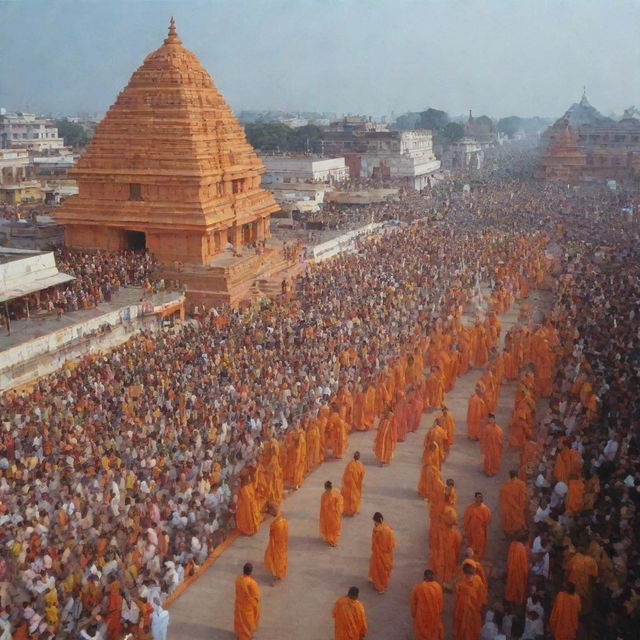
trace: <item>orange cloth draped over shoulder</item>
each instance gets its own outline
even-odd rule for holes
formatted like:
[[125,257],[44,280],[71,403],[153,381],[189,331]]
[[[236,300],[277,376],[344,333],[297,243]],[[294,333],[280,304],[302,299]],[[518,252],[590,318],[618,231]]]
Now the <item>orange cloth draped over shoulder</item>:
[[376,523],[373,529],[371,547],[372,551],[370,560],[369,577],[377,591],[382,592],[386,590],[393,565],[393,550],[395,547],[395,540],[392,528],[386,522]]
[[443,594],[441,585],[434,580],[420,582],[413,587],[410,600],[411,614],[413,618],[413,631],[417,640],[444,640],[444,629],[441,617],[443,608]]
[[503,430],[496,423],[489,423],[482,432],[480,449],[484,455],[483,468],[486,475],[491,476],[495,475],[499,470],[501,462],[503,449]]
[[434,571],[439,580],[445,584],[449,583],[453,578],[456,568],[462,537],[457,528],[457,515],[454,507],[445,505],[439,508],[439,513],[433,513],[429,530],[429,543],[428,568]]
[[467,413],[467,428],[468,426],[467,437],[471,440],[478,440],[480,437],[482,423],[488,418],[489,411],[483,398],[476,392],[469,399]]
[[235,588],[234,630],[239,640],[251,640],[257,628],[260,616],[260,591],[257,583],[251,576],[245,575],[236,577]]
[[584,480],[573,478],[569,480],[568,487],[568,491],[566,503],[567,510],[570,515],[575,516],[583,510],[584,502],[585,485]]
[[397,442],[397,428],[394,414],[390,412],[381,418],[378,428],[374,445],[374,454],[379,463],[384,464],[390,464]]
[[343,596],[336,601],[332,611],[332,615],[335,621],[335,640],[362,640],[366,635],[368,630],[366,616],[364,607],[360,601],[352,599],[347,596]]
[[571,594],[565,591],[560,591],[556,597],[550,618],[550,626],[554,640],[575,640],[577,635],[581,605],[580,598],[577,593]]
[[527,491],[525,482],[517,478],[510,478],[502,487],[500,493],[500,503],[502,526],[505,533],[509,535],[526,528]]
[[509,547],[507,562],[507,576],[505,592],[505,599],[510,602],[516,605],[524,605],[528,575],[528,554],[525,545],[519,541],[512,541]]
[[483,503],[478,504],[472,503],[465,508],[463,524],[466,538],[469,545],[479,559],[483,556],[486,547],[487,529],[491,519],[491,512],[488,506]]
[[265,552],[264,561],[266,567],[277,579],[282,579],[286,576],[288,560],[287,548],[288,544],[288,522],[283,516],[279,515],[273,520],[270,526],[268,546]]
[[342,515],[344,502],[341,494],[336,488],[324,491],[321,498],[320,521],[320,533],[324,541],[335,546],[338,542],[340,537]]
[[475,575],[465,575],[461,581],[456,584],[456,596],[454,612],[454,634],[455,640],[479,640],[482,626],[481,619],[482,595],[483,588],[481,577]]
[[359,512],[362,494],[362,486],[365,473],[364,465],[358,460],[351,460],[346,466],[343,475],[341,488],[341,492],[344,502],[344,515],[354,515]]
[[236,513],[236,527],[243,535],[254,535],[258,530],[261,519],[259,508],[255,495],[255,491],[253,483],[249,483],[242,486],[239,490]]

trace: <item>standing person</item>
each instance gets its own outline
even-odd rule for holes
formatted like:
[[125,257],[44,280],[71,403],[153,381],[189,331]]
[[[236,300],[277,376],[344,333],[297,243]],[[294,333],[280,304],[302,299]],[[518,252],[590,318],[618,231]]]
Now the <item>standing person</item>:
[[526,528],[527,489],[525,482],[518,478],[518,472],[514,470],[509,471],[510,478],[503,485],[500,492],[500,506],[502,525],[504,531],[506,535],[511,535],[516,532]]
[[387,588],[389,579],[393,564],[393,550],[395,547],[395,540],[392,528],[385,522],[381,512],[376,512],[373,517],[374,525],[371,546],[372,550],[370,562],[369,577],[378,593],[384,593]]
[[269,542],[264,557],[264,562],[267,569],[273,574],[274,578],[272,586],[279,580],[283,579],[286,575],[288,558],[287,550],[288,540],[288,522],[283,516],[280,507],[275,503],[270,506],[270,512],[274,517],[269,529]]
[[335,640],[360,640],[366,636],[368,630],[365,610],[363,604],[358,600],[359,590],[356,586],[349,588],[347,596],[344,596],[337,599],[332,610],[332,615],[335,620]]
[[320,533],[324,541],[334,548],[337,544],[340,538],[341,520],[343,511],[344,501],[340,492],[332,487],[331,481],[326,481],[324,486],[325,490],[321,498],[320,521]]
[[495,415],[491,413],[488,416],[488,422],[482,432],[481,439],[481,451],[484,455],[483,468],[485,473],[488,477],[492,477],[498,472],[500,467],[503,449],[503,430],[495,421]]
[[482,602],[482,592],[483,588],[481,579],[476,574],[474,567],[469,564],[463,564],[463,576],[456,586],[456,595],[454,613],[454,634],[455,640],[479,640],[482,626],[481,614]]
[[260,593],[258,585],[252,575],[253,567],[251,563],[246,563],[243,568],[243,574],[236,578],[235,587],[234,630],[238,640],[251,640],[258,625],[260,614]]
[[365,473],[364,465],[360,461],[360,451],[355,451],[353,458],[346,466],[343,474],[341,491],[344,502],[344,515],[352,516],[358,513],[360,508],[363,481]]
[[469,399],[467,413],[467,435],[468,439],[475,441],[479,440],[481,432],[481,428],[489,413],[481,387],[476,385],[474,394]]
[[395,417],[390,408],[387,408],[380,420],[374,443],[374,453],[377,460],[381,466],[390,464],[397,444],[397,425]]
[[520,533],[516,540],[511,542],[508,550],[507,567],[507,576],[505,592],[505,599],[509,602],[517,606],[524,605],[529,568],[529,561],[527,549],[524,544],[527,539],[526,534]]
[[474,551],[479,561],[482,557],[486,548],[487,532],[488,526],[491,520],[491,512],[488,506],[483,503],[483,496],[481,492],[474,493],[474,502],[466,507],[464,514],[463,526],[467,543]]
[[242,534],[250,536],[257,533],[261,519],[260,508],[256,499],[255,490],[255,485],[252,479],[244,479],[239,491],[238,496],[236,512],[236,524],[237,528]]
[[551,614],[550,619],[550,626],[554,640],[575,640],[577,634],[579,622],[579,615],[581,612],[581,605],[580,596],[576,593],[573,583],[568,583],[565,588],[557,594]]
[[410,596],[411,614],[414,621],[413,630],[417,640],[444,640],[444,629],[441,617],[443,608],[443,593],[441,585],[436,581],[434,572],[430,570],[424,570],[424,581],[414,585]]

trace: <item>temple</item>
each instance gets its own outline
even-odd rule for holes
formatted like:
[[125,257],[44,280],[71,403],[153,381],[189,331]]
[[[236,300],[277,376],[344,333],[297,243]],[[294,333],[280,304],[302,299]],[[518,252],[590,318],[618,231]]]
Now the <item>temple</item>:
[[578,144],[578,139],[567,121],[564,126],[555,136],[552,143],[539,159],[538,166],[536,170],[536,177],[555,182],[560,182],[568,184],[576,184],[581,181],[583,172],[587,165],[587,156],[580,148]]
[[[243,129],[197,57],[181,45],[172,17],[168,35],[161,47],[147,56],[97,128],[91,143],[70,174],[78,183],[79,194],[67,199],[56,212],[57,220],[65,225],[65,242],[67,246],[85,249],[148,249],[163,265],[211,266],[214,258],[232,246],[237,251],[244,245],[258,243],[269,236],[269,217],[278,207],[270,193],[259,187],[264,166],[245,137]],[[200,286],[208,287],[199,273]]]

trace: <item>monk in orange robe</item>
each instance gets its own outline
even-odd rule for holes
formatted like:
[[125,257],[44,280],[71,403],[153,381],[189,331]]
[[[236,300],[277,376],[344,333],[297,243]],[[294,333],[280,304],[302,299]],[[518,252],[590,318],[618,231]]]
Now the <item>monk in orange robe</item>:
[[554,476],[557,481],[568,483],[570,476],[573,474],[580,476],[582,472],[582,459],[580,453],[574,449],[567,443],[561,441],[558,446],[558,451],[554,468]]
[[437,443],[431,442],[428,449],[423,456],[423,462],[417,490],[420,496],[426,499],[432,504],[436,503],[443,500],[445,486],[442,480],[440,472],[440,465],[441,457]]
[[417,640],[444,640],[444,629],[441,617],[443,608],[443,595],[442,588],[435,578],[434,572],[427,569],[424,573],[424,580],[414,586],[411,592],[410,603],[414,634]]
[[320,518],[319,524],[321,537],[331,546],[335,547],[339,541],[341,529],[341,522],[344,503],[342,495],[338,490],[333,488],[331,482],[327,481],[324,486],[325,490],[322,495],[321,499]]
[[494,414],[489,414],[487,424],[482,431],[480,451],[484,454],[483,468],[486,475],[490,477],[496,474],[499,470],[501,462],[503,449],[503,429],[496,424]]
[[488,506],[483,503],[483,497],[481,492],[476,492],[474,498],[474,502],[466,507],[464,514],[463,525],[466,539],[468,544],[474,551],[478,559],[482,558],[486,547],[487,531],[491,518],[491,512]]
[[370,430],[374,423],[377,414],[376,411],[376,389],[372,381],[370,381],[365,392],[362,414],[362,421],[363,429]]
[[353,458],[346,466],[343,474],[341,492],[344,502],[344,515],[352,516],[359,512],[362,493],[362,488],[365,471],[364,466],[360,460],[360,451],[355,451]]
[[467,547],[465,551],[465,557],[460,568],[460,575],[464,576],[464,566],[469,565],[473,567],[476,574],[480,579],[482,587],[481,592],[481,601],[483,605],[486,605],[488,600],[488,579],[486,573],[482,564],[476,557],[475,553],[471,547]]
[[394,452],[396,447],[397,439],[397,428],[394,413],[388,408],[381,418],[378,428],[374,445],[374,454],[381,467],[385,464],[390,464]]
[[306,456],[305,473],[308,473],[320,464],[322,460],[320,450],[320,435],[316,419],[311,419],[307,427],[306,434]]
[[573,584],[576,592],[580,598],[582,614],[590,613],[595,584],[595,580],[598,576],[598,565],[594,558],[586,554],[586,548],[582,545],[577,548],[576,553],[567,561],[565,567],[566,571],[567,581]]
[[482,585],[480,577],[476,575],[474,567],[466,563],[463,567],[463,577],[456,585],[455,591],[456,595],[454,613],[454,634],[455,640],[479,640],[481,631]]
[[115,578],[108,586],[108,597],[106,609],[104,615],[104,619],[107,630],[106,636],[107,640],[120,640],[122,635],[122,607],[123,599],[121,586],[121,582]]
[[254,482],[249,478],[245,478],[242,485],[239,490],[236,511],[236,527],[243,535],[254,535],[258,530],[261,519],[259,508],[255,495]]
[[342,459],[344,451],[347,447],[347,424],[341,417],[338,411],[337,405],[334,404],[332,413],[330,415],[327,423],[326,432],[327,442],[331,448],[334,456],[338,459]]
[[335,632],[334,636],[335,640],[362,640],[366,635],[368,630],[365,610],[363,604],[358,600],[359,590],[357,587],[350,587],[347,595],[337,599],[333,607],[332,613],[335,623]]
[[471,363],[473,367],[481,368],[485,366],[488,360],[488,354],[486,330],[479,320],[477,320],[471,334]]
[[287,551],[288,543],[288,523],[281,513],[279,505],[270,505],[270,513],[275,517],[270,526],[268,545],[264,557],[264,562],[266,567],[273,575],[275,580],[281,580],[286,576],[288,560],[288,555]]
[[566,507],[569,515],[574,516],[580,513],[584,507],[584,500],[585,484],[584,480],[575,474],[571,474],[568,485],[568,491],[566,501]]
[[556,597],[550,618],[550,626],[554,640],[575,640],[577,636],[579,621],[579,616],[581,612],[581,602],[573,584],[569,583],[564,590],[559,592]]
[[526,589],[528,577],[528,570],[529,566],[527,549],[524,543],[526,540],[526,534],[521,534],[518,539],[511,542],[508,550],[507,565],[507,577],[505,591],[505,599],[513,604],[517,606],[523,605],[525,601]]
[[384,593],[387,589],[390,575],[393,565],[393,550],[395,547],[395,540],[392,528],[385,522],[381,513],[377,512],[373,515],[374,527],[372,532],[370,565],[369,572],[369,578],[373,584],[374,588],[380,593]]
[[503,529],[506,535],[511,535],[526,528],[526,512],[528,499],[526,486],[525,482],[519,479],[517,471],[511,470],[509,473],[510,477],[501,488],[500,495],[500,505],[502,524]]
[[441,413],[437,417],[442,425],[447,435],[447,441],[450,448],[454,444],[455,426],[455,420],[452,414],[444,404],[441,409]]
[[438,507],[431,509],[429,533],[429,545],[428,566],[439,578],[445,586],[452,581],[456,569],[462,537],[457,527],[457,515],[454,507],[441,502]]
[[430,372],[424,381],[423,390],[423,396],[425,408],[437,407],[442,406],[444,399],[444,382],[442,372],[438,365],[432,367]]
[[468,439],[473,440],[479,440],[483,423],[487,419],[489,412],[480,387],[476,384],[475,393],[469,399],[467,413],[467,425],[468,429],[467,434]]
[[243,568],[243,575],[236,577],[235,587],[234,630],[238,640],[251,640],[257,628],[260,616],[260,593],[258,585],[252,576],[253,567],[251,563],[246,563]]

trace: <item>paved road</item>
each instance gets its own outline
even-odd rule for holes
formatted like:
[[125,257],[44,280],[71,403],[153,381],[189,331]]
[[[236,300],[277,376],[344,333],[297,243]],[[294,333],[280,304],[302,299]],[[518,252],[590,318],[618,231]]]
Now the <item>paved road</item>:
[[[268,537],[268,521],[254,537],[241,537],[230,546],[210,569],[171,606],[169,636],[173,640],[233,640],[234,580],[247,560],[254,563],[254,574],[262,591],[262,614],[256,640],[329,640],[333,638],[331,610],[334,601],[353,585],[358,586],[369,620],[368,640],[413,639],[409,602],[410,587],[421,579],[427,556],[428,507],[416,492],[424,436],[433,419],[434,411],[424,414],[419,430],[399,444],[390,467],[379,468],[373,455],[374,431],[350,434],[348,454],[343,461],[329,460],[307,478],[303,486],[284,501],[283,510],[289,521],[289,572],[284,582],[272,588],[262,560]],[[473,370],[459,379],[445,400],[455,418],[457,427],[455,444],[443,468],[442,478],[454,477],[457,486],[459,519],[476,490],[481,490],[494,515],[490,528],[486,560],[493,566],[494,586],[500,594],[499,578],[504,570],[506,547],[499,524],[498,499],[500,489],[518,455],[512,451],[506,451],[499,474],[489,480],[482,472],[478,444],[466,440],[466,405],[481,371]],[[337,548],[330,548],[319,539],[318,525],[319,502],[325,480],[331,480],[339,487],[343,469],[355,450],[360,450],[366,470],[361,513],[353,518],[344,518],[340,543]],[[384,595],[377,594],[367,580],[373,512],[380,510],[395,532],[397,545],[389,589]],[[512,407],[515,384],[502,386],[496,421],[506,430]],[[447,638],[451,637],[453,596],[446,593],[444,618]],[[517,319],[518,305],[502,318],[503,335]],[[535,304],[540,299],[535,291],[528,302]]]

